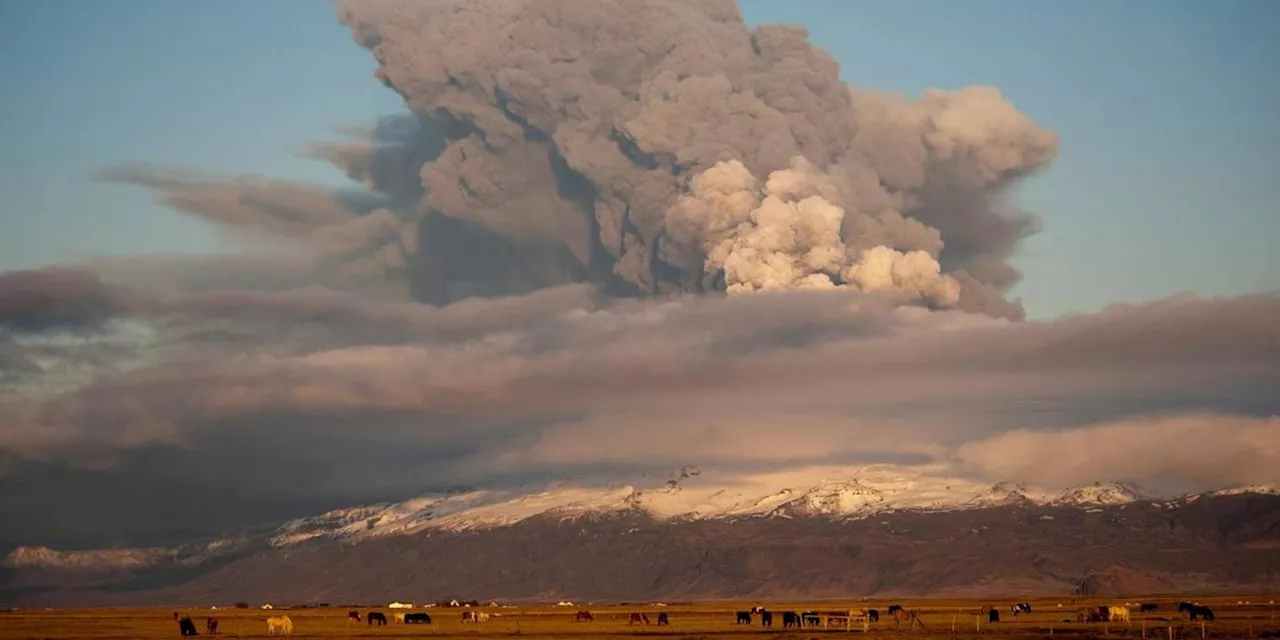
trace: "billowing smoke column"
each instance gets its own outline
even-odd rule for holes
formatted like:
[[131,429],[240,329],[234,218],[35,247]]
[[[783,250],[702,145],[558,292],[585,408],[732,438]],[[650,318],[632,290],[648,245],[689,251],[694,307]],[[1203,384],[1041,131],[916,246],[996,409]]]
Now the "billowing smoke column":
[[733,0],[338,0],[339,17],[379,62],[378,78],[400,93],[420,122],[413,144],[390,155],[349,147],[326,154],[373,188],[417,199],[404,224],[411,226],[416,296],[437,304],[476,293],[508,293],[569,281],[596,281],[620,293],[726,290],[732,293],[795,287],[844,287],[904,290],[927,302],[1017,318],[1022,310],[1002,295],[1020,276],[1006,261],[1018,242],[1035,229],[1033,216],[998,211],[996,197],[1019,178],[1046,166],[1057,153],[1057,135],[1034,125],[990,87],[929,92],[917,101],[856,89],[838,81],[838,63],[808,42],[805,29],[788,26],[746,27]]

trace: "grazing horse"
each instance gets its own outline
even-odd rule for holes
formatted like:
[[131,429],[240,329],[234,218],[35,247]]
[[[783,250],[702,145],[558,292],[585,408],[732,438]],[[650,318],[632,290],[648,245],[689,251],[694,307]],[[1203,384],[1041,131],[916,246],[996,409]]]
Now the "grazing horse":
[[735,624],[746,624],[750,625],[752,622],[752,616],[750,612],[746,611],[736,611],[736,620]]
[[800,627],[801,625],[801,620],[799,615],[793,611],[784,611],[782,615],[783,623],[783,628]]
[[1139,607],[1139,612],[1143,613],[1148,612],[1157,611],[1159,606],[1155,603],[1142,603]]
[[888,615],[893,616],[895,612],[902,609],[901,605],[894,604],[889,606],[887,610]]
[[386,615],[380,612],[375,611],[369,613],[367,616],[367,624],[371,626],[375,624],[375,623],[381,626],[385,626],[387,623]]
[[348,624],[355,622],[361,622],[362,620],[361,614],[357,611],[348,611]]
[[999,611],[994,607],[989,607],[987,612],[988,616],[988,622],[990,623],[999,622],[1000,620]]
[[639,624],[649,625],[650,621],[646,613],[631,613],[629,617],[628,625]]
[[869,622],[875,623],[879,622],[880,614],[879,610],[875,609],[866,610],[866,615],[868,618]]
[[395,623],[402,624],[405,622],[405,618],[406,614],[402,612],[397,613],[392,613],[392,621]]
[[433,622],[427,613],[409,613],[407,614],[403,614],[403,622],[406,624],[430,624]]
[[473,612],[473,622],[478,623],[487,622],[490,617],[490,613],[481,611],[479,612]]
[[759,612],[761,624],[764,627],[771,627],[773,620],[773,616],[772,612],[765,610],[762,607]]
[[1090,607],[1082,608],[1077,611],[1077,622],[1105,622],[1110,620],[1110,612],[1108,607],[1104,606],[1099,606],[1095,607]]
[[1129,609],[1127,606],[1119,605],[1114,605],[1109,607],[1107,620],[1111,622],[1123,622],[1127,624],[1131,622]]
[[183,615],[179,620],[180,635],[185,636],[194,636],[198,635],[195,625],[191,618]]
[[575,622],[592,622],[594,619],[593,615],[588,611],[584,610],[579,610],[575,615]]
[[821,624],[821,619],[817,611],[805,611],[801,613],[801,626],[817,626]]
[[1015,616],[1023,613],[1030,614],[1032,611],[1031,604],[1023,602],[1012,605],[1011,609],[1011,613]]
[[893,616],[896,624],[899,624],[903,622],[908,622],[911,629],[917,625],[924,629],[924,625],[916,613],[902,608],[899,608],[894,611]]
[[218,624],[218,620],[211,617],[206,620],[206,633],[209,635],[216,635],[217,631]]
[[291,620],[288,616],[274,616],[266,618],[267,628],[267,635],[291,635],[293,630],[293,624]]
[[464,623],[472,622],[476,622],[472,612],[470,611],[465,611],[461,613],[461,622]]
[[657,617],[657,626],[669,626],[669,620],[667,612],[660,612]]
[[1193,622],[1199,618],[1204,618],[1205,620],[1212,621],[1216,618],[1215,614],[1210,607],[1196,604],[1198,605],[1193,605],[1189,611],[1190,618]]

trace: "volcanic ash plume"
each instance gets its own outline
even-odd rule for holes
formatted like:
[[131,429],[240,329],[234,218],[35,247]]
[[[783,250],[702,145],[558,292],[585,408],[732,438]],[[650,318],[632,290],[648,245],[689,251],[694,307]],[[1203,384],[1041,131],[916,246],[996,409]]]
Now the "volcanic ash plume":
[[837,184],[801,156],[794,158],[790,168],[773,172],[760,192],[756,180],[740,161],[721,162],[692,179],[690,194],[682,197],[668,214],[667,225],[673,236],[699,240],[709,271],[722,273],[728,294],[781,289],[850,287],[865,291],[884,290],[904,292],[939,306],[954,306],[960,298],[960,285],[955,279],[940,273],[940,266],[931,254],[921,249],[903,253],[882,245],[863,250],[845,245],[840,233],[846,216]]
[[916,100],[852,88],[840,81],[837,62],[809,43],[804,28],[772,25],[748,30],[734,1],[726,0],[337,0],[339,18],[380,63],[376,76],[403,96],[412,118],[384,121],[361,142],[316,145],[314,155],[332,161],[372,192],[353,209],[353,216],[378,215],[372,222],[314,234],[334,261],[360,259],[349,271],[367,276],[382,268],[390,280],[407,279],[415,299],[440,304],[468,296],[515,294],[568,282],[594,282],[619,295],[724,290],[732,293],[804,287],[902,290],[927,303],[1017,319],[1022,309],[1003,295],[1021,276],[1007,262],[1020,240],[1036,230],[1033,215],[1000,210],[1001,197],[1017,180],[1047,166],[1057,152],[1057,135],[1034,124],[990,87],[928,92]]

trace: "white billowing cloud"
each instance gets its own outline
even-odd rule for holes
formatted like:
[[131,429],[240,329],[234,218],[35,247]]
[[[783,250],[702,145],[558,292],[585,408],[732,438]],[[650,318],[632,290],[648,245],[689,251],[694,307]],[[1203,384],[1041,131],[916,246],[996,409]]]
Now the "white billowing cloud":
[[1125,420],[1062,430],[1021,429],[959,446],[954,458],[959,467],[991,479],[1013,478],[1049,486],[1074,486],[1103,479],[1198,488],[1258,484],[1280,487],[1280,415],[1264,417],[1208,413],[1191,413]]
[[802,156],[793,157],[789,168],[771,173],[762,191],[757,192],[757,181],[742,163],[735,160],[718,163],[692,180],[689,194],[682,196],[668,213],[668,226],[684,231],[679,237],[697,239],[706,255],[706,269],[723,274],[728,294],[795,289],[851,288],[863,291],[894,291],[943,307],[956,306],[960,297],[960,282],[943,273],[935,257],[922,250],[901,252],[882,244],[863,251],[847,245],[841,235],[846,217],[838,184]]

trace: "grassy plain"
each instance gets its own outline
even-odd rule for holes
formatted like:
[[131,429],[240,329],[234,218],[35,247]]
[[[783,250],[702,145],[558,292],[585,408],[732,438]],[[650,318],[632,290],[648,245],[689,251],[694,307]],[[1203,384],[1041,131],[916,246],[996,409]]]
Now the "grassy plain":
[[[0,613],[0,640],[139,640],[180,637],[173,612],[192,616],[202,637],[207,616],[219,619],[219,638],[265,638],[267,615],[288,615],[294,622],[293,638],[397,638],[424,637],[444,639],[518,638],[533,640],[560,638],[648,638],[738,640],[806,639],[846,635],[863,636],[862,632],[819,628],[783,629],[781,611],[838,611],[868,607],[881,609],[883,621],[872,625],[866,635],[875,638],[977,640],[981,638],[1047,638],[1064,635],[1069,640],[1096,638],[1169,640],[1172,626],[1175,639],[1194,640],[1201,637],[1202,626],[1178,615],[1177,602],[1187,598],[1164,596],[1141,598],[1102,599],[1054,598],[1029,599],[1034,613],[1012,616],[1007,610],[1014,600],[914,600],[826,602],[732,602],[683,605],[589,605],[576,608],[556,607],[480,608],[492,616],[488,623],[462,624],[460,609],[414,609],[431,613],[433,625],[407,625],[391,623],[384,627],[348,623],[346,607],[309,608],[269,611],[254,609],[134,609],[22,610]],[[1218,620],[1203,625],[1204,638],[1280,638],[1280,619],[1270,602],[1280,598],[1280,594],[1203,598],[1194,599],[1213,608]],[[1140,615],[1134,606],[1131,625],[1074,623],[1077,608],[1100,604],[1121,604],[1127,602],[1158,602],[1160,610]],[[762,628],[757,618],[752,626],[735,625],[734,612],[760,603],[775,613],[772,628]],[[883,612],[893,602],[917,612],[926,628],[908,629],[906,624],[898,626]],[[670,627],[628,625],[630,612],[645,612],[655,624],[660,611],[668,612]],[[1001,609],[1001,622],[990,624],[976,613],[987,604]],[[591,610],[595,622],[579,623],[572,619],[578,608]],[[391,619],[391,609],[360,608],[361,614],[380,609]]]

